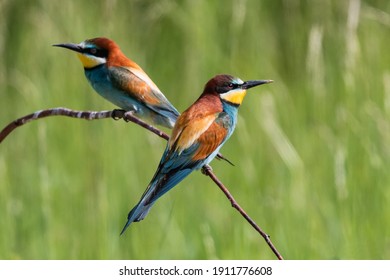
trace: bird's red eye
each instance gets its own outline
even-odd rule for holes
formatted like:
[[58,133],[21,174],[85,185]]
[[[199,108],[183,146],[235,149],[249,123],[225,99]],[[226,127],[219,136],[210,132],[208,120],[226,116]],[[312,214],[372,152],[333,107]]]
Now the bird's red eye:
[[107,50],[94,47],[88,47],[90,48],[85,48],[83,51],[83,53],[89,54],[93,56],[105,58],[107,58],[108,54],[108,52]]
[[228,86],[229,88],[234,89],[238,88],[239,85],[234,83],[230,83]]

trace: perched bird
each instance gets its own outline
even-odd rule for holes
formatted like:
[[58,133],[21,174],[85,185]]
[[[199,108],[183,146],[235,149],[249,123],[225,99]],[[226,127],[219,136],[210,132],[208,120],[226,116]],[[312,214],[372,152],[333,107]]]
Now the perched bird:
[[141,221],[148,213],[156,200],[180,182],[193,171],[201,168],[214,159],[220,149],[232,134],[236,126],[238,109],[242,102],[248,89],[260,85],[272,82],[272,80],[257,80],[244,82],[238,78],[233,77],[229,75],[217,75],[206,84],[203,92],[199,98],[185,111],[180,115],[175,125],[156,172],[137,205],[128,213],[128,220],[123,229],[121,235],[131,223]]
[[150,120],[155,124],[167,127],[172,128],[179,115],[177,110],[167,99],[155,84],[143,70],[140,66],[125,56],[115,42],[106,38],[94,38],[83,41],[79,44],[67,43],[53,45],[53,46],[66,48],[76,52],[84,67],[86,77],[94,89],[103,97],[117,106],[127,111],[133,111],[134,115],[143,119]]

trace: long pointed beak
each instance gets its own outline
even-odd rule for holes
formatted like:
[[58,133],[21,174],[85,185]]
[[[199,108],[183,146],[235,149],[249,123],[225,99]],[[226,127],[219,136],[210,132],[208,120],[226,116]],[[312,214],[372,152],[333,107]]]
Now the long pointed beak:
[[274,81],[272,80],[252,80],[248,81],[246,81],[242,84],[242,88],[244,89],[247,89],[264,84],[272,83]]
[[60,47],[69,49],[73,51],[75,51],[80,53],[84,50],[83,49],[79,44],[67,43],[62,43],[60,44],[53,44],[52,46],[56,47]]

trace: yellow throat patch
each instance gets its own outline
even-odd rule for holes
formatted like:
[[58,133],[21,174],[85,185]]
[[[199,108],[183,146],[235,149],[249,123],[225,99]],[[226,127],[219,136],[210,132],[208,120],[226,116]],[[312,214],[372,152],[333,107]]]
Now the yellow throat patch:
[[247,92],[246,90],[242,89],[236,89],[238,90],[233,90],[223,94],[221,94],[221,97],[222,99],[234,104],[241,105],[242,102]]
[[84,67],[85,68],[92,68],[104,63],[105,63],[105,59],[103,58],[95,57],[86,55],[79,53],[77,53],[78,56]]

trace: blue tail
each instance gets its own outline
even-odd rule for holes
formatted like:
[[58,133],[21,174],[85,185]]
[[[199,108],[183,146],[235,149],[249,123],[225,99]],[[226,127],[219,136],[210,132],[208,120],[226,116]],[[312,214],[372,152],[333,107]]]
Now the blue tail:
[[193,171],[193,169],[188,168],[183,170],[173,171],[166,174],[161,174],[159,169],[141,198],[138,204],[130,211],[128,215],[128,219],[120,235],[122,235],[129,225],[133,222],[138,222],[144,219],[149,212],[151,208],[158,198],[160,197],[176,185],[181,181]]
[[142,205],[141,202],[143,201],[141,201],[129,212],[128,217],[128,219],[124,227],[121,232],[121,236],[123,234],[129,225],[133,222],[138,222],[142,220],[143,220],[150,210],[150,209],[154,203],[151,203],[147,205]]

